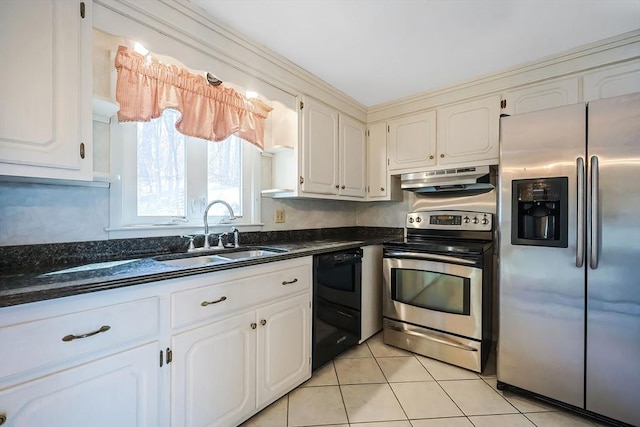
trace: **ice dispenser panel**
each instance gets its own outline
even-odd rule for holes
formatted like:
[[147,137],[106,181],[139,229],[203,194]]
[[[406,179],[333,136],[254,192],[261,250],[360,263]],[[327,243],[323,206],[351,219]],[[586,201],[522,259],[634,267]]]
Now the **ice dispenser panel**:
[[518,245],[561,247],[566,248],[568,244],[568,177],[563,177],[519,180],[512,180],[512,227],[511,244]]

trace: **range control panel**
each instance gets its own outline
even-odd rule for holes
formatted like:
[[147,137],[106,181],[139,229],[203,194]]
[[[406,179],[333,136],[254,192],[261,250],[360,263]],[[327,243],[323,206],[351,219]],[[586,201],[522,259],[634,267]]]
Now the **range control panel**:
[[458,211],[426,211],[424,212],[415,212],[407,214],[406,228],[457,230],[491,231],[493,227],[493,213]]

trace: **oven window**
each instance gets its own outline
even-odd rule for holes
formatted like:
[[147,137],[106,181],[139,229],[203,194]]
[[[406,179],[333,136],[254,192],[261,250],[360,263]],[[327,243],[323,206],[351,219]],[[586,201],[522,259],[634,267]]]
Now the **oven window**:
[[470,315],[470,282],[469,278],[422,270],[404,269],[393,268],[391,272],[392,280],[392,300],[418,307],[444,312],[465,315]]
[[340,291],[355,292],[356,280],[355,276],[356,270],[356,264],[346,264],[344,265],[335,265],[328,268],[319,268],[316,273],[317,275],[317,281],[320,286]]

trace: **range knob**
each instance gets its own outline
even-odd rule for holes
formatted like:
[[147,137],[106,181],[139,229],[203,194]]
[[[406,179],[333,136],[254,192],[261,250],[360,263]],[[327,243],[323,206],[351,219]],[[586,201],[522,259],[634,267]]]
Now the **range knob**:
[[489,221],[486,217],[482,219],[481,222],[482,225],[486,225],[490,222]]
[[469,217],[467,216],[466,215],[463,219],[464,224],[465,223],[469,223],[470,221]]
[[479,223],[479,219],[476,217],[474,217],[472,221],[474,223],[472,224],[477,224]]
[[415,220],[411,217],[409,217],[408,220],[409,223],[413,223],[414,221]]
[[421,217],[417,217],[416,220],[417,223],[420,223],[422,221]]

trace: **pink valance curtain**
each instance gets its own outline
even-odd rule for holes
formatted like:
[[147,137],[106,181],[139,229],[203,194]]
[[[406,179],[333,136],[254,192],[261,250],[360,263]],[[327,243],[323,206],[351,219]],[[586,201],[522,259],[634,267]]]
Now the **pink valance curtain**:
[[218,142],[234,134],[250,142],[262,149],[264,145],[264,122],[271,108],[258,100],[248,100],[232,88],[227,88],[222,85],[216,86],[209,84],[204,76],[194,74],[174,65],[166,65],[148,56],[144,56],[125,46],[119,46],[115,61],[117,72],[116,99],[120,106],[118,116],[119,122],[136,121],[147,121],[159,117],[167,107],[180,111],[182,116],[176,124],[177,130],[185,135]]

